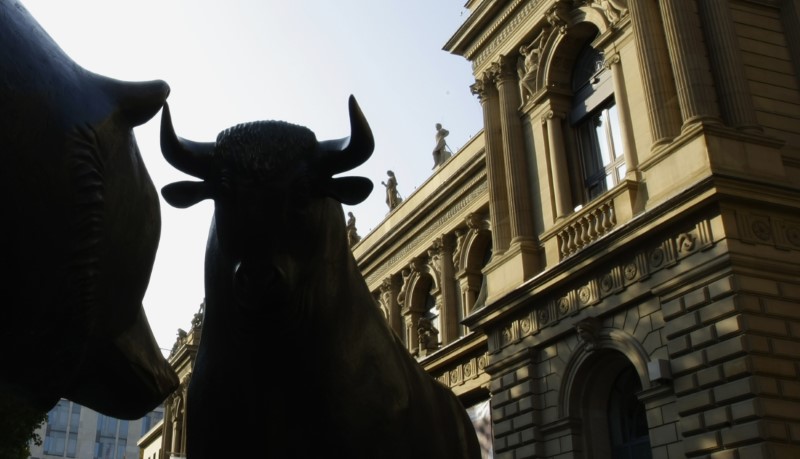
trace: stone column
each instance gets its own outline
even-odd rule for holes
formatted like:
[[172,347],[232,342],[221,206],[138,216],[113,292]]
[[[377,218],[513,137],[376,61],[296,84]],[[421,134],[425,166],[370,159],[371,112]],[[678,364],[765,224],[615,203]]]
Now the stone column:
[[382,307],[386,310],[388,315],[387,320],[389,325],[395,332],[399,336],[405,338],[403,331],[403,320],[400,310],[400,306],[397,302],[397,298],[400,290],[400,281],[396,275],[385,278],[382,282],[380,288],[380,302]]
[[444,235],[434,241],[432,248],[428,250],[431,268],[438,278],[439,289],[437,301],[440,311],[440,337],[442,345],[447,345],[459,338],[458,326],[460,318],[457,306],[459,302],[456,296],[455,279],[453,261],[454,241],[452,235]]
[[184,405],[182,395],[179,395],[173,400],[171,413],[172,429],[172,439],[170,451],[172,457],[183,457],[183,440],[184,434],[183,430],[184,422]]
[[781,0],[779,13],[785,34],[787,45],[790,55],[795,57],[790,59],[796,75],[800,78],[800,4],[795,0]]
[[669,52],[684,126],[698,122],[718,122],[719,112],[714,100],[715,89],[711,81],[703,38],[694,7],[697,2],[677,2],[673,0],[660,0],[660,3]]
[[622,145],[626,166],[626,178],[633,180],[638,180],[638,156],[635,147],[632,124],[629,107],[629,103],[625,81],[619,54],[615,54],[608,59],[605,64],[607,68],[611,68],[614,85],[614,96],[617,109],[619,116],[620,128],[623,145]]
[[505,172],[508,198],[509,202],[511,244],[520,243],[533,243],[534,235],[530,194],[528,176],[528,168],[519,109],[521,103],[515,66],[515,60],[501,55],[498,63],[492,65],[492,71],[499,96],[499,107],[505,165]]
[[496,87],[489,83],[490,75],[484,75],[484,77],[477,80],[470,88],[473,94],[477,95],[482,106],[484,122],[484,133],[486,141],[486,163],[490,202],[490,215],[494,252],[495,256],[505,252],[509,248],[510,238],[509,212],[505,170],[502,146],[502,131],[500,121],[499,100]]
[[568,215],[572,212],[572,202],[570,194],[569,174],[567,166],[562,125],[565,115],[554,111],[549,111],[542,119],[542,123],[546,124],[548,139],[548,152],[551,166],[553,189],[555,201],[556,218],[562,218]]
[[641,75],[648,112],[648,117],[654,147],[666,143],[679,134],[681,125],[680,110],[678,105],[676,91],[672,78],[666,42],[664,34],[658,32],[663,30],[658,11],[654,3],[649,1],[628,1],[631,20],[639,56]]
[[[462,317],[466,317],[472,312],[480,290],[483,279],[482,266],[478,263],[468,263],[471,258],[474,262],[476,255],[483,255],[479,253],[470,254],[468,250],[475,250],[473,246],[479,238],[484,242],[486,238],[490,238],[488,224],[480,214],[472,213],[465,217],[466,229],[456,229],[456,248],[453,254],[453,264],[459,284],[461,293],[461,299]],[[485,250],[486,246],[478,243],[478,247]],[[484,244],[488,244],[487,240]],[[470,247],[466,247],[469,243]]]
[[413,354],[417,348],[419,343],[419,336],[418,329],[420,317],[424,311],[412,303],[411,294],[411,283],[413,278],[418,277],[423,268],[424,262],[418,257],[412,260],[407,268],[402,270],[402,284],[400,292],[397,298],[397,302],[401,307],[401,311],[404,321],[404,340],[408,350]]
[[698,1],[699,13],[705,26],[704,30],[707,42],[712,71],[719,95],[719,102],[723,119],[728,125],[750,132],[758,132],[762,130],[758,123],[752,98],[743,70],[744,69],[733,21],[730,11],[730,6],[728,2],[713,1]]

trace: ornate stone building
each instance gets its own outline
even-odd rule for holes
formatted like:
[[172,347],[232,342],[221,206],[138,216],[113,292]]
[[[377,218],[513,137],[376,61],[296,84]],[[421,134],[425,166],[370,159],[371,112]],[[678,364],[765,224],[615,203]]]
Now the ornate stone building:
[[800,41],[800,17],[796,0],[469,0],[470,14],[444,47],[472,63],[475,94],[484,112],[484,127],[352,249],[377,302],[389,322],[428,371],[452,388],[469,407],[490,399],[493,457],[638,457],[800,457]]
[[178,335],[168,358],[169,362],[178,375],[180,382],[179,388],[164,401],[164,417],[161,423],[157,424],[148,432],[144,432],[138,443],[143,459],[174,459],[186,457],[186,401],[188,385],[191,377],[201,335],[204,304],[203,302],[192,320],[190,331],[178,330]]

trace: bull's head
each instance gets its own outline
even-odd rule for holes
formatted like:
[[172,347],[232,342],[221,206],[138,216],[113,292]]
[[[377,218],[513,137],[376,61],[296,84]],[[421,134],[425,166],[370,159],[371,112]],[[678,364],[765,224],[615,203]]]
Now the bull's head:
[[[179,170],[203,180],[199,182],[177,182],[164,187],[161,192],[166,201],[176,207],[185,208],[205,199],[213,199],[215,203],[215,240],[208,244],[219,244],[233,270],[235,294],[244,299],[246,304],[260,303],[261,289],[252,287],[256,278],[259,285],[279,284],[289,290],[301,274],[296,262],[311,260],[319,249],[316,245],[321,238],[310,233],[330,224],[324,215],[329,202],[352,205],[363,201],[373,189],[372,181],[362,177],[333,177],[339,173],[355,168],[369,158],[375,146],[370,127],[353,96],[349,100],[351,135],[341,139],[318,142],[310,129],[280,121],[262,121],[238,125],[219,133],[216,142],[200,143],[179,138],[174,132],[169,110],[165,104],[162,116],[161,146],[165,159]],[[339,217],[342,222],[342,244],[346,244],[343,227],[343,217]],[[273,288],[270,293],[274,298],[277,291]]]
[[85,70],[68,57],[17,1],[0,1],[0,161],[0,192],[6,197],[0,217],[0,239],[4,244],[0,287],[4,293],[3,318],[0,322],[0,395],[9,394],[41,409],[50,409],[62,396],[112,417],[136,419],[157,407],[180,383],[155,341],[142,306],[160,236],[160,211],[158,196],[137,147],[133,129],[156,115],[169,93],[169,86],[162,81],[132,83],[115,80]]

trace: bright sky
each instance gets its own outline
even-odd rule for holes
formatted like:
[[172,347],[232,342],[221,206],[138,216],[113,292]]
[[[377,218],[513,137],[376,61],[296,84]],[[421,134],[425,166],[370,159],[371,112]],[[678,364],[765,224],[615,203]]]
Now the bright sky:
[[[308,127],[322,140],[349,136],[347,98],[353,93],[372,127],[377,146],[370,160],[348,175],[363,175],[374,181],[374,191],[364,203],[343,209],[355,213],[359,235],[364,236],[387,215],[383,185],[388,168],[396,173],[399,190],[404,199],[430,176],[436,122],[449,129],[448,145],[455,152],[483,127],[480,104],[468,89],[473,80],[468,62],[441,49],[467,16],[466,0],[230,0],[225,2],[205,0],[20,0],[51,36],[77,63],[91,71],[121,80],[138,81],[160,79],[171,85],[169,102],[177,135],[196,141],[213,141],[219,131],[238,123],[263,119],[283,120]],[[172,347],[179,327],[187,330],[204,297],[203,276],[204,251],[213,207],[209,200],[185,210],[173,208],[162,200],[162,234],[144,306],[156,339],[166,353]],[[156,189],[187,177],[165,162],[159,148],[160,113],[134,132]]]

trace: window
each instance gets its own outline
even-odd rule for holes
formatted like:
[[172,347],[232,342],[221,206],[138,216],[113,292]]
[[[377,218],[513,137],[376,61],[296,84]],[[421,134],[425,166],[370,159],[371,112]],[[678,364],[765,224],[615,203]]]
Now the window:
[[583,174],[583,185],[588,200],[592,200],[615,186],[624,178],[626,172],[616,107],[612,99],[590,114],[575,127]]
[[619,117],[614,99],[611,72],[603,66],[603,54],[590,46],[587,42],[579,53],[573,70],[572,81],[573,100],[569,120],[575,137],[576,153],[576,164],[582,183],[582,203],[595,199],[622,181],[626,172]]
[[146,433],[155,426],[158,422],[162,420],[164,416],[163,408],[159,408],[158,410],[152,411],[145,416],[142,420],[142,433]]
[[466,408],[466,410],[475,428],[481,448],[483,457],[493,457],[492,430],[490,399],[486,399]]
[[635,394],[641,391],[641,383],[632,366],[629,366],[621,372],[614,382],[608,402],[608,420],[612,459],[640,459],[650,458],[652,454],[649,438],[649,434],[644,406],[637,398]]
[[94,454],[93,459],[124,459],[127,444],[128,426],[128,421],[124,420],[119,420],[103,415],[99,415],[97,425]]
[[72,458],[76,457],[77,447],[77,437],[81,408],[81,406],[62,399],[56,405],[48,414],[48,419],[43,448],[44,453],[47,455]]

